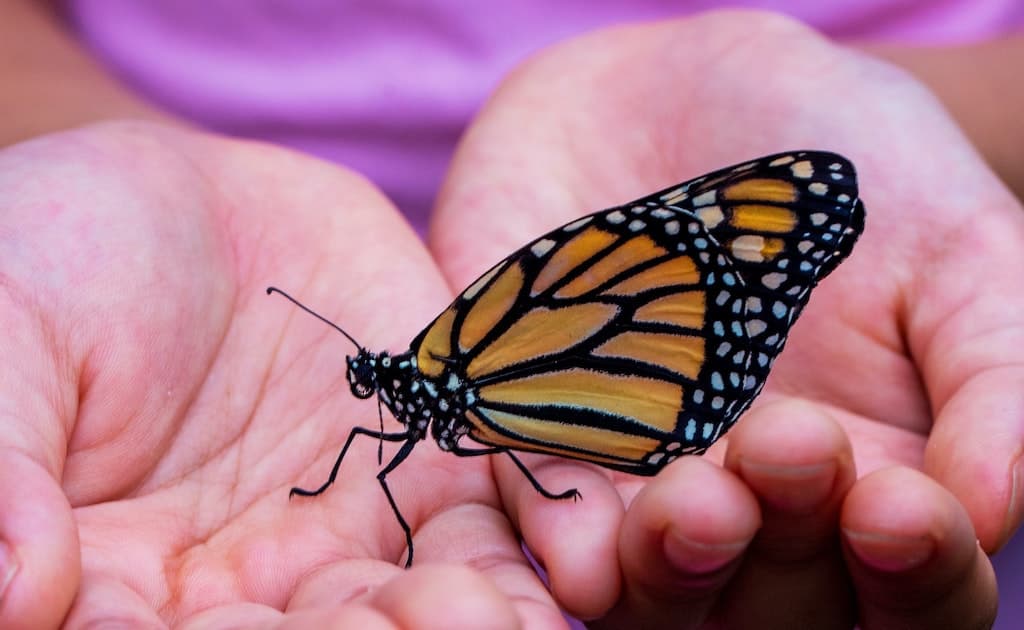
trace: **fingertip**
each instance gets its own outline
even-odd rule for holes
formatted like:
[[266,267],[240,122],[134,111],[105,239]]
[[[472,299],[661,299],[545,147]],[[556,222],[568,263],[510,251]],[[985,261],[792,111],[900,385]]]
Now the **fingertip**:
[[730,439],[725,459],[726,467],[735,470],[741,460],[754,460],[768,465],[775,464],[786,466],[798,465],[802,463],[815,464],[831,459],[848,468],[850,475],[854,473],[852,461],[852,448],[848,436],[832,415],[822,406],[805,400],[785,398],[772,401],[752,409],[730,434]]
[[508,472],[517,476],[511,501],[506,501],[506,508],[534,557],[546,573],[552,594],[561,606],[575,617],[586,619],[596,618],[608,610],[618,598],[621,586],[621,576],[618,567],[618,538],[624,511],[622,499],[604,472],[573,462],[551,458],[530,458],[530,470],[547,489],[575,488],[581,497],[556,500],[543,497],[522,478],[518,470]]
[[0,487],[5,489],[0,495],[0,547],[6,547],[0,554],[0,580],[5,586],[0,593],[0,627],[7,628],[57,627],[69,608],[79,584],[81,568],[77,529],[67,499],[58,484],[44,468],[20,451],[5,448],[0,450]]
[[702,458],[686,456],[665,468],[639,491],[631,503],[622,524],[618,552],[624,583],[623,594],[603,621],[610,627],[673,627],[686,618],[695,628],[710,613],[720,594],[740,565],[739,561],[760,527],[760,514],[756,499],[733,474]]
[[485,575],[460,565],[447,565],[434,564],[414,567],[381,586],[371,597],[371,604],[396,622],[400,628],[434,628],[450,630],[512,630],[520,627],[516,612],[511,603]]
[[716,588],[718,572],[739,557],[753,539],[761,524],[760,511],[755,498],[733,474],[700,458],[683,458],[653,479],[634,499],[624,521],[620,538],[620,560],[629,582],[645,590],[666,587],[674,594],[682,590],[691,593]]
[[1024,455],[1021,448],[1021,437],[1024,430],[1019,419],[1014,423],[1013,418],[1024,418],[1018,410],[1024,410],[1024,398],[1020,390],[1006,384],[997,371],[985,378],[976,379],[963,386],[941,409],[929,438],[924,455],[924,470],[957,497],[970,516],[978,539],[987,553],[994,553],[1006,543],[1024,519]]
[[[922,473],[906,467],[891,467],[876,471],[859,480],[846,496],[841,515],[841,527],[854,552],[866,559],[877,555],[879,570],[899,570],[898,565],[903,565],[903,570],[922,565],[935,554],[963,553],[968,551],[972,556],[976,541],[970,520],[964,508],[950,492]],[[892,556],[893,544],[905,547],[907,554],[903,562]],[[889,559],[885,558],[888,549]]]
[[11,584],[20,567],[20,563],[16,554],[9,544],[0,538],[0,603],[4,602],[4,595]]
[[866,627],[938,627],[983,627],[994,619],[998,596],[992,566],[978,544],[968,513],[954,495],[923,473],[904,467],[893,467],[877,471],[858,481],[849,493],[842,509],[841,526],[847,562],[860,603],[862,622]]
[[764,524],[757,544],[759,552],[786,563],[792,563],[797,557],[820,558],[833,544],[843,498],[857,478],[851,445],[844,431],[822,406],[804,401],[785,399],[761,406],[752,412],[730,441],[724,464],[740,478],[755,495],[763,511]]
[[955,518],[945,497],[923,484],[914,470],[892,468],[874,472],[860,480],[847,496],[841,516],[841,527],[844,538],[857,563],[865,568],[882,573],[899,573],[919,567],[930,561],[936,553],[939,540],[949,534]]

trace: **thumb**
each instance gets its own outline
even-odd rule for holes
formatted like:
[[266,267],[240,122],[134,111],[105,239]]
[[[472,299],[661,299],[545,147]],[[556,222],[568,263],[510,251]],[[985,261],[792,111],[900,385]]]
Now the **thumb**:
[[24,305],[9,299],[0,299],[0,330],[7,331],[0,338],[0,388],[4,393],[0,407],[0,627],[8,629],[57,627],[70,607],[80,581],[81,563],[78,534],[71,507],[59,481],[67,445],[66,428],[61,421],[60,401],[74,400],[73,396],[61,396],[57,386],[46,386],[46,375],[55,375],[60,372],[46,360],[54,354],[45,350],[44,336],[37,322],[29,322]]
[[60,487],[51,474],[29,455],[9,446],[0,447],[0,534],[0,627],[11,629],[57,627],[70,606],[78,586],[81,570],[78,537],[70,506]]

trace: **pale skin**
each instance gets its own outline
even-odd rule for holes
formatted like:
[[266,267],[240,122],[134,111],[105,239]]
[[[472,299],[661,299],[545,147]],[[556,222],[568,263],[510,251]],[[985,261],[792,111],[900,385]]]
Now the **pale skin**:
[[[369,183],[339,168],[265,145],[226,140],[160,122],[95,125],[22,144],[0,153],[3,330],[0,379],[8,393],[0,417],[0,547],[17,569],[0,600],[0,627],[72,627],[112,618],[155,627],[310,627],[414,628],[561,627],[560,606],[600,627],[866,627],[984,627],[994,617],[995,583],[986,554],[1004,544],[1021,519],[1013,481],[1024,427],[1024,368],[1014,350],[1024,345],[1023,214],[1015,198],[984,165],[933,97],[908,76],[774,17],[726,14],[602,32],[550,49],[509,77],[472,126],[451,167],[426,250]],[[455,458],[424,442],[389,481],[415,533],[416,566],[403,572],[404,538],[375,482],[376,442],[356,442],[336,484],[320,498],[287,500],[290,486],[319,486],[352,426],[375,426],[376,406],[348,396],[342,356],[353,351],[342,337],[262,289],[281,284],[375,349],[399,350],[495,257],[574,217],[735,161],[796,146],[838,150],[859,165],[869,227],[853,256],[815,292],[761,401],[707,458],[684,458],[653,479],[617,475],[566,459],[524,458],[548,489],[579,488],[583,501],[555,502],[540,498],[509,461]],[[162,119],[110,86],[111,116]],[[550,574],[551,592],[536,578],[519,546],[520,535]],[[45,123],[52,129],[103,117]]]

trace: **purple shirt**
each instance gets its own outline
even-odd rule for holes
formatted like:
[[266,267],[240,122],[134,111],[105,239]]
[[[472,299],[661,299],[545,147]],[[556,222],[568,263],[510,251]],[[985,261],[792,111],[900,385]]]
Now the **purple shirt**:
[[579,33],[617,23],[673,17],[726,5],[767,8],[786,12],[835,37],[889,39],[919,42],[954,42],[986,37],[1024,24],[1024,4],[1019,0],[754,0],[723,2],[712,0],[649,0],[472,2],[445,0],[416,2],[393,0],[269,0],[182,2],[167,0],[64,0],[68,19],[95,55],[137,91],[168,110],[220,132],[272,141],[340,163],[366,175],[385,191],[421,232],[458,136],[486,96],[512,67],[536,50]]

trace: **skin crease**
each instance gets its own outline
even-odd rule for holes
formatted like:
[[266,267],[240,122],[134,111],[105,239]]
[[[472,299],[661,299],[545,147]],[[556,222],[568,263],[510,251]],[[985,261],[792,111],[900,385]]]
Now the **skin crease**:
[[[133,625],[297,627],[326,618],[371,628],[564,626],[556,602],[598,627],[853,627],[987,627],[995,614],[995,582],[984,552],[998,549],[1021,520],[1011,493],[1024,413],[1024,368],[1010,351],[1022,344],[1021,251],[1024,214],[928,93],[903,73],[827,42],[789,21],[757,14],[715,15],[600,32],[548,50],[510,76],[465,136],[438,205],[428,253],[382,196],[354,174],[280,149],[149,124],[115,123],[50,136],[0,152],[3,329],[1,381],[12,395],[2,406],[0,535],[18,570],[0,600],[0,627],[75,627],[116,618]],[[376,443],[357,441],[334,488],[317,500],[287,500],[288,487],[321,483],[351,427],[376,425],[376,407],[348,396],[342,357],[352,349],[339,335],[263,290],[269,282],[286,288],[373,348],[399,350],[497,255],[562,222],[713,168],[788,147],[837,149],[859,166],[869,228],[849,261],[816,290],[760,402],[707,458],[686,458],[651,479],[625,476],[561,459],[525,457],[546,488],[578,488],[585,499],[575,503],[545,501],[505,459],[453,458],[425,442],[389,480],[415,535],[416,567],[403,572],[403,536],[374,480]],[[519,547],[518,531],[549,573],[552,593],[536,577]]]

